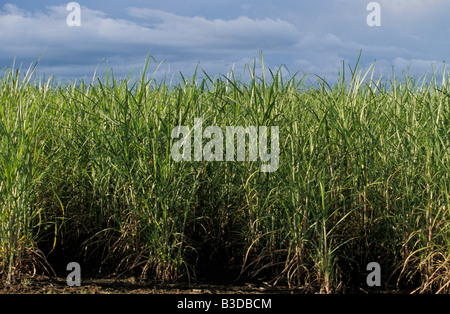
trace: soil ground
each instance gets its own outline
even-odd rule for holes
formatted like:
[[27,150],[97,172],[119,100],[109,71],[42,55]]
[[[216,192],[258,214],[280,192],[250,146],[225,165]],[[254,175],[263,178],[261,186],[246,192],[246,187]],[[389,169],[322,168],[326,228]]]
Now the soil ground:
[[80,287],[75,286],[71,287],[67,285],[66,279],[61,277],[53,278],[41,275],[36,277],[23,279],[19,282],[12,284],[0,283],[0,294],[302,294],[307,293],[306,289],[297,288],[291,289],[286,286],[280,286],[274,287],[266,285],[244,284],[235,286],[229,285],[198,284],[198,283],[190,285],[186,284],[156,284],[138,280],[134,277],[130,277],[123,279],[111,279],[95,278],[82,280]]

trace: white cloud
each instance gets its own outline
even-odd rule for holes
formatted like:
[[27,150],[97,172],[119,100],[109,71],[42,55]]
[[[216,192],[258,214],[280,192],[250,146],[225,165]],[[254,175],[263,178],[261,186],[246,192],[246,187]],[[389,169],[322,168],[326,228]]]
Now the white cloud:
[[393,14],[401,16],[406,15],[424,15],[439,11],[445,6],[448,5],[448,0],[379,0],[381,6],[383,10],[385,9]]
[[406,59],[401,57],[397,57],[393,60],[393,64],[394,68],[405,69],[409,67],[414,70],[412,71],[418,72],[422,72],[424,73],[430,71],[433,67],[438,68],[441,64],[442,66],[442,61],[433,60],[415,59]]
[[382,24],[389,27],[399,33],[413,35],[421,34],[420,36],[424,35],[423,33],[431,30],[438,31],[443,31],[437,27],[438,24],[443,23],[448,26],[448,12],[450,12],[450,1],[446,0],[380,0],[382,19]]
[[131,16],[148,21],[154,25],[148,29],[147,39],[151,42],[162,45],[207,47],[242,49],[255,48],[259,45],[270,47],[281,45],[286,46],[293,45],[297,41],[300,34],[296,27],[289,23],[280,19],[253,19],[243,16],[230,20],[216,19],[208,19],[199,16],[187,17],[152,9],[133,8],[129,8],[128,11]]
[[[254,19],[244,16],[231,20],[215,19],[211,20],[201,17],[187,17],[152,9],[131,8],[127,10],[134,19],[130,20],[108,18],[101,12],[82,7],[82,21],[81,27],[68,27],[65,22],[68,12],[64,6],[50,7],[47,13],[33,13],[22,10],[11,4],[6,4],[3,12],[0,16],[0,40],[8,47],[18,46],[25,41],[29,43],[62,43],[67,44],[81,38],[87,43],[94,43],[98,45],[102,43],[129,43],[181,47],[196,47],[246,49],[255,48],[259,45],[269,47],[281,45],[294,45],[300,32],[291,24],[279,19]],[[151,22],[157,20],[156,24]],[[148,19],[151,23],[146,23]]]
[[[321,75],[325,73],[336,73],[342,66],[342,60],[353,65],[361,49],[366,62],[371,63],[376,59],[389,73],[389,66],[407,67],[410,60],[420,65],[414,69],[424,69],[429,60],[438,60],[448,53],[448,43],[438,39],[446,36],[447,19],[443,19],[442,15],[450,10],[450,0],[380,0],[382,12],[382,28],[371,28],[366,25],[366,4],[358,0],[325,0],[312,3],[288,1],[290,5],[278,5],[268,2],[255,9],[257,2],[246,5],[246,11],[225,14],[209,9],[196,8],[177,14],[163,10],[156,9],[158,1],[152,2],[152,8],[131,7],[121,10],[120,14],[111,9],[109,14],[82,5],[81,27],[69,27],[66,23],[67,12],[66,4],[34,10],[24,9],[10,3],[0,6],[0,68],[11,65],[13,59],[36,60],[46,47],[40,66],[47,73],[76,76],[86,73],[87,77],[91,76],[100,61],[106,59],[116,72],[129,73],[136,68],[139,72],[148,53],[158,61],[167,60],[163,67],[163,71],[170,66],[172,72],[192,73],[198,63],[208,74],[225,73],[235,64],[235,70],[242,73],[246,63],[259,56],[259,49],[263,50],[265,64],[272,68],[285,64],[292,73],[300,70]],[[417,20],[422,22],[416,25]]]
[[[198,16],[188,17],[158,10],[139,8],[128,8],[130,18],[122,19],[113,18],[100,11],[90,9],[84,6],[81,7],[81,27],[69,27],[66,23],[67,11],[65,5],[48,7],[45,12],[32,12],[21,9],[12,4],[5,4],[0,12],[0,62],[9,56],[11,60],[15,57],[36,60],[45,49],[43,61],[52,64],[56,70],[62,71],[62,68],[78,64],[80,69],[87,64],[91,64],[93,71],[98,61],[105,58],[123,63],[129,62],[124,60],[142,60],[149,52],[156,57],[171,58],[170,63],[185,62],[195,64],[200,61],[210,64],[212,60],[225,60],[228,64],[241,59],[246,55],[257,55],[259,48],[267,51],[280,49],[284,50],[292,48],[301,36],[295,26],[280,19],[254,19],[244,16],[228,20],[222,19],[209,19]],[[136,63],[132,61],[129,66]]]

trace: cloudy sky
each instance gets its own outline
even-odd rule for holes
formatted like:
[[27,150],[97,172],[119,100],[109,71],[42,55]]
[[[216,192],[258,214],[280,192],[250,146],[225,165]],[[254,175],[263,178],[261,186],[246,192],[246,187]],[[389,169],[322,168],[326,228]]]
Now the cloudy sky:
[[[413,75],[430,72],[433,64],[436,69],[442,68],[450,53],[450,39],[449,0],[379,0],[381,26],[368,26],[367,21],[369,0],[226,0],[153,0],[149,1],[137,0],[120,1],[110,0],[77,1],[81,8],[81,25],[70,27],[67,22],[69,1],[35,0],[0,0],[0,70],[13,66],[13,61],[26,67],[42,55],[38,68],[40,73],[55,76],[58,80],[91,79],[97,68],[97,75],[104,73],[107,66],[112,67],[116,76],[125,77],[134,70],[139,74],[149,54],[161,65],[157,73],[158,77],[175,75],[180,71],[186,76],[192,75],[197,64],[210,75],[225,74],[233,67],[235,73],[245,73],[245,65],[259,59],[259,52],[263,51],[265,65],[274,70],[283,64],[291,72],[317,74],[333,80],[344,62],[349,65],[354,65],[361,50],[363,66],[367,67],[375,61],[376,70],[384,75],[389,75],[393,69],[399,73],[408,68]],[[149,72],[156,70],[156,63],[151,62]]]

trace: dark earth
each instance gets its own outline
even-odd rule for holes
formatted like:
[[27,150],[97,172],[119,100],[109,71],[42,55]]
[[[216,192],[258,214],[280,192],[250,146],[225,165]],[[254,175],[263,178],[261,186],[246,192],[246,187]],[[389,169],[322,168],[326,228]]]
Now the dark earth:
[[307,293],[306,289],[295,288],[295,290],[285,286],[279,286],[275,287],[267,285],[258,285],[249,283],[236,286],[227,285],[199,284],[198,283],[190,285],[186,284],[156,284],[138,280],[134,277],[130,277],[122,279],[95,278],[82,280],[80,286],[68,286],[65,278],[58,277],[54,278],[48,276],[40,275],[32,278],[26,278],[14,284],[8,284],[3,281],[0,285],[0,294],[106,294],[230,294],[298,294]]
[[[279,285],[275,286],[263,283],[244,283],[236,285],[228,284],[211,284],[207,283],[183,284],[161,284],[140,280],[133,276],[120,279],[114,278],[97,278],[81,279],[81,286],[67,286],[66,278],[41,275],[37,275],[32,277],[26,277],[10,285],[4,281],[0,281],[0,294],[266,294],[270,295],[277,294],[316,294],[320,292],[308,287],[291,287]],[[360,287],[343,293],[347,294],[407,294],[410,292],[405,290],[389,289],[389,290],[365,287]]]

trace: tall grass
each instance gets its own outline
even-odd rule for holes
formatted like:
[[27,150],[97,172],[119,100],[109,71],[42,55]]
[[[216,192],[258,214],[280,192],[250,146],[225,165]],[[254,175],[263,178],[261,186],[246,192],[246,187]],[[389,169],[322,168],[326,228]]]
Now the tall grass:
[[[388,80],[374,77],[373,68],[363,73],[358,63],[354,68],[342,68],[338,84],[330,85],[320,77],[314,86],[307,85],[308,76],[284,78],[281,68],[276,71],[263,68],[261,77],[256,76],[256,62],[246,67],[251,79],[240,82],[232,71],[226,76],[211,77],[197,70],[190,79],[180,75],[179,83],[170,85],[148,76],[149,59],[139,80],[117,79],[109,68],[104,80],[97,79],[88,84],[83,81],[57,85],[50,81],[32,81],[32,68],[21,79],[19,70],[5,70],[0,83],[1,115],[0,202],[1,206],[0,253],[1,272],[11,281],[22,271],[45,266],[45,258],[56,254],[62,265],[82,256],[88,268],[97,265],[100,271],[118,274],[133,270],[143,277],[168,282],[225,277],[255,278],[274,284],[283,283],[328,293],[365,286],[365,265],[376,260],[382,266],[384,286],[420,292],[450,292],[449,125],[450,90],[446,72],[440,80],[436,75],[419,79],[408,75]],[[280,168],[274,173],[262,173],[260,161],[234,162],[174,161],[171,156],[173,127],[184,125],[193,127],[194,118],[202,118],[204,126],[280,126]]]
[[[14,68],[7,71],[1,80],[0,132],[1,136],[0,147],[1,156],[0,161],[0,202],[1,206],[0,245],[0,262],[1,270],[7,274],[7,281],[11,282],[13,276],[18,275],[18,271],[26,269],[35,271],[35,265],[43,262],[42,255],[36,246],[37,236],[49,227],[45,218],[45,201],[39,196],[48,192],[51,187],[45,184],[44,177],[51,163],[51,153],[47,154],[45,150],[46,143],[49,139],[45,132],[43,116],[47,110],[47,106],[39,101],[42,89],[38,91],[35,86],[31,86],[29,81],[34,70],[31,66],[20,81],[20,68],[16,70]],[[54,212],[58,208],[53,208]]]

